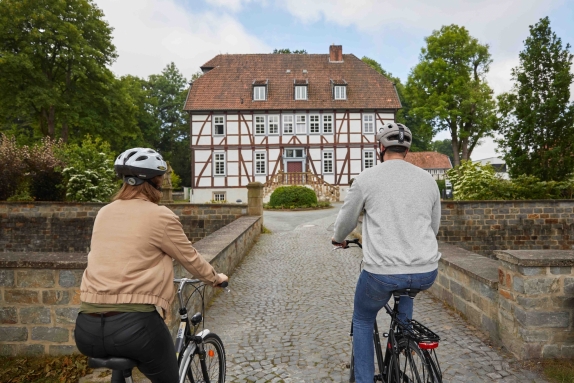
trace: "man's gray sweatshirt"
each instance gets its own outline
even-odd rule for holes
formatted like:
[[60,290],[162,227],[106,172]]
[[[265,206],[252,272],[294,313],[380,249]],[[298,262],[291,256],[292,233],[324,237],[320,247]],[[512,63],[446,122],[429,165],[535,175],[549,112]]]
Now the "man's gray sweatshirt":
[[441,255],[438,251],[437,235],[441,217],[440,193],[436,182],[428,172],[402,160],[389,160],[364,171],[354,180],[336,220],[334,232],[335,242],[341,242],[355,229],[360,212],[365,209],[362,226],[364,270],[375,274],[411,274],[429,272],[436,269]]

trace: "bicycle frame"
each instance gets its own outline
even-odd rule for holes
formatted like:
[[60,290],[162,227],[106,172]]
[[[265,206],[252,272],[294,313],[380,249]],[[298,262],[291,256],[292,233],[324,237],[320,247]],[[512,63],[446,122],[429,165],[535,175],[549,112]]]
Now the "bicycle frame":
[[[209,377],[206,373],[205,352],[203,345],[203,339],[211,332],[207,329],[204,329],[195,336],[195,331],[199,324],[193,326],[193,333],[191,330],[193,323],[190,322],[186,306],[183,297],[183,290],[188,283],[195,289],[188,300],[197,292],[200,296],[202,301],[201,312],[201,322],[204,326],[204,296],[203,289],[205,285],[203,284],[196,286],[195,283],[201,283],[196,279],[180,278],[173,281],[179,285],[177,292],[180,307],[179,314],[181,319],[179,328],[176,337],[175,349],[178,360],[185,358],[191,354],[199,354],[201,367],[204,374],[205,383],[209,383]],[[186,371],[188,366],[180,365],[179,377]],[[184,354],[180,355],[182,350],[184,350]],[[189,346],[193,341],[193,344],[190,348]]]

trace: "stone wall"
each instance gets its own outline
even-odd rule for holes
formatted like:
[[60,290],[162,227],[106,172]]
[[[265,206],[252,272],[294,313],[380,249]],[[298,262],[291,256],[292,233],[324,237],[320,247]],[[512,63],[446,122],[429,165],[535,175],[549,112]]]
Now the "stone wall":
[[485,332],[493,335],[493,340],[498,341],[498,262],[494,260],[445,243],[439,243],[439,251],[443,254],[439,263],[439,275],[429,292],[440,299],[454,309],[473,325]]
[[[2,252],[0,256],[0,355],[33,354],[57,354],[77,352],[73,338],[73,330],[80,303],[79,299],[81,278],[87,263],[87,255],[83,253],[18,253]],[[196,248],[218,271],[231,275],[235,267],[247,253],[262,229],[262,217],[241,217],[194,244]],[[167,320],[170,327],[177,326],[178,318],[173,311]],[[174,272],[177,277],[189,275],[176,263]],[[213,289],[209,288],[206,292],[206,304],[213,297]],[[196,309],[200,306],[195,302]]]
[[569,250],[574,249],[574,200],[534,200],[527,201],[443,201],[441,227],[439,232],[438,239],[484,255],[492,256],[495,250],[518,249],[552,249]]
[[499,276],[499,313],[500,335],[504,345],[520,358],[574,358],[574,251],[515,251],[499,251],[496,256],[500,259]]
[[[93,224],[98,211],[106,204],[90,203],[68,203],[46,202],[20,203],[0,202],[0,252],[88,252]],[[179,216],[186,234],[192,242],[196,242],[238,218],[248,214],[246,204],[170,204],[165,205]]]
[[439,276],[429,292],[453,308],[472,324],[489,335],[493,342],[504,346],[520,359],[555,358],[574,358],[574,251],[558,250],[515,250],[497,251],[496,256],[500,259],[491,259],[445,243],[440,243],[439,248],[443,256],[439,263]]

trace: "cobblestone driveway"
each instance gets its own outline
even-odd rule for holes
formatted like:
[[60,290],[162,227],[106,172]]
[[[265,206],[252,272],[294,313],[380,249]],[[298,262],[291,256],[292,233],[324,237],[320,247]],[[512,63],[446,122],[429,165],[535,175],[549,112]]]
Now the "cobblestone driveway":
[[[352,301],[361,258],[360,249],[332,251],[329,243],[337,211],[331,210],[332,214],[317,212],[320,219],[299,224],[294,230],[286,229],[286,220],[275,212],[265,218],[265,225],[272,230],[275,226],[280,230],[262,236],[230,280],[231,292],[220,294],[206,314],[206,327],[220,335],[226,348],[228,382],[348,382],[351,341],[348,335],[352,313]],[[482,341],[479,334],[425,293],[416,298],[414,317],[433,328],[443,339],[438,351],[445,382],[544,382],[541,378],[531,372],[517,370],[512,367],[513,360]],[[382,332],[388,324],[386,314],[380,313],[379,326]],[[305,214],[305,220],[311,220],[312,216]]]

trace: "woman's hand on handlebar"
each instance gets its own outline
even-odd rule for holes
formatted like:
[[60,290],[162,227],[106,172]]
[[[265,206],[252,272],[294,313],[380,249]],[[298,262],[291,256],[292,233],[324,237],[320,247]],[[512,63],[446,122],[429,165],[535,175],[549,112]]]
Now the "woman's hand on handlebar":
[[228,277],[228,276],[222,273],[218,273],[218,282],[216,285],[216,287],[227,287],[229,278]]

